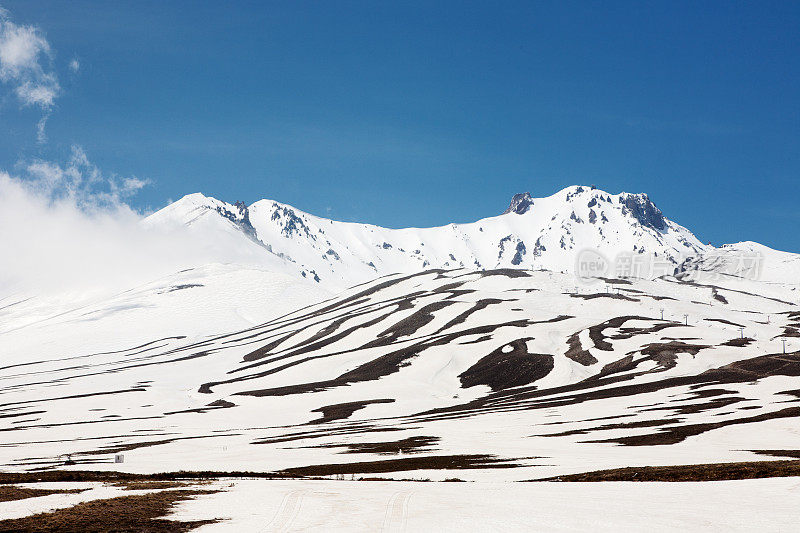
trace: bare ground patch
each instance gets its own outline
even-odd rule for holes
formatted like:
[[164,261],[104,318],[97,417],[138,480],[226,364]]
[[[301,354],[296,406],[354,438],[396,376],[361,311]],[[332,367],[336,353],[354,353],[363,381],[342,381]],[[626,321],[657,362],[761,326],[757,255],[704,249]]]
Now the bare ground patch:
[[376,399],[372,400],[356,401],[325,406],[312,410],[312,412],[318,412],[322,413],[322,417],[317,419],[307,423],[309,424],[320,424],[336,420],[347,419],[355,412],[362,409],[371,404],[392,403],[396,400],[393,399]]
[[0,488],[0,502],[13,501],[35,497],[46,496],[52,494],[79,493],[86,489],[46,489],[19,487],[6,485],[2,485]]
[[314,465],[284,469],[281,473],[298,476],[325,476],[341,474],[361,474],[386,473],[402,471],[498,468],[515,468],[523,465],[513,463],[511,459],[504,459],[491,455],[481,454],[473,455],[459,455],[437,456],[407,457],[385,460],[336,464],[328,464]]
[[528,352],[526,343],[529,338],[515,340],[497,349],[477,362],[458,376],[461,382],[462,387],[467,388],[478,385],[487,385],[494,391],[530,384],[548,375],[554,367],[553,355],[533,353]]
[[190,499],[194,496],[219,492],[207,490],[168,490],[148,494],[128,496],[84,502],[71,507],[11,520],[0,520],[0,531],[58,532],[60,533],[141,532],[151,533],[188,531],[200,526],[216,522],[215,520],[181,521],[163,519],[176,503]]
[[416,436],[393,441],[379,442],[326,444],[306,447],[308,448],[347,448],[339,453],[354,454],[364,453],[384,455],[404,453],[404,454],[415,453],[420,453],[432,451],[433,447],[440,439],[439,437],[427,436]]
[[788,461],[762,461],[727,463],[716,463],[691,465],[630,467],[595,471],[540,479],[531,481],[597,482],[604,481],[667,481],[671,482],[690,481],[711,481],[734,480],[779,477],[800,476],[800,460],[790,460]]

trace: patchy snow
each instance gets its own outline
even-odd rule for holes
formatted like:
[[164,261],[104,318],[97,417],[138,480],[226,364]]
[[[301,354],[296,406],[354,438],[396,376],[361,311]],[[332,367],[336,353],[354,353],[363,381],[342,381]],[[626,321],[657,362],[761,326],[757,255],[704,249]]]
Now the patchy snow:
[[73,493],[60,493],[3,502],[0,502],[0,519],[16,519],[36,514],[50,512],[93,500],[143,494],[148,491],[123,490],[123,488],[96,482],[86,483],[55,482],[53,483],[34,483],[17,485],[18,487],[54,490],[64,490],[81,489],[83,492]]
[[[543,271],[439,271],[386,277],[295,311],[300,305],[321,300],[317,286],[255,270],[217,266],[184,273],[95,304],[25,324],[22,311],[9,311],[16,326],[1,334],[6,356],[1,382],[5,430],[0,463],[12,470],[60,466],[69,453],[80,468],[150,472],[174,470],[273,470],[333,464],[333,471],[369,473],[373,467],[356,464],[377,460],[393,464],[386,476],[518,480],[622,466],[683,464],[766,459],[750,450],[795,448],[798,338],[784,335],[798,324],[798,301],[778,298],[789,286],[730,277],[707,284],[694,278],[606,280],[584,287],[572,275]],[[456,457],[457,470],[443,468],[438,457]],[[113,463],[114,453],[124,453],[125,463]],[[780,357],[783,337],[787,340],[787,358]]]

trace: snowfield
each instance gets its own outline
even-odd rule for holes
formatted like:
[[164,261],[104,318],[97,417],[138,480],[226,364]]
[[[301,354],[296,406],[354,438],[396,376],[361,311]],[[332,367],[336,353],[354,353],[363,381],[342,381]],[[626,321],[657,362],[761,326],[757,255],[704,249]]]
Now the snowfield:
[[[270,532],[330,531],[335,532],[469,531],[498,532],[516,531],[559,532],[606,531],[610,532],[671,531],[788,532],[796,530],[797,506],[800,501],[800,482],[795,478],[765,479],[696,483],[640,483],[618,482],[596,483],[430,483],[394,482],[221,480],[199,486],[218,493],[198,496],[178,504],[166,518],[174,521],[215,520],[219,522],[195,528],[198,533],[255,531]],[[69,487],[91,488],[80,494],[61,494],[0,503],[0,518],[16,518],[75,505],[80,502],[153,492],[85,483],[33,484],[34,488]]]
[[[208,246],[236,250],[250,262],[202,264],[116,293],[0,293],[0,469],[6,472],[81,470],[151,473],[176,471],[275,472],[304,480],[234,480],[213,482],[223,492],[200,495],[177,505],[175,519],[224,519],[204,529],[365,531],[546,530],[793,530],[799,484],[795,478],[680,484],[646,483],[512,483],[615,468],[769,461],[800,457],[800,256],[747,242],[714,248],[665,217],[645,195],[613,195],[588,187],[570,187],[546,199],[517,194],[505,214],[470,224],[398,230],[326,220],[268,200],[245,207],[191,194],[141,222],[147,231],[209,239]],[[94,483],[87,492],[0,503],[0,518],[20,518],[43,510],[119,495],[119,490]],[[342,482],[375,477],[387,480],[465,480],[473,483]],[[621,272],[619,257],[646,269]]]
[[[33,338],[48,349],[34,352],[27,346],[8,354],[1,378],[6,425],[0,458],[7,469],[60,467],[68,454],[77,463],[74,468],[115,469],[143,472],[182,470],[285,470],[298,474],[380,474],[397,477],[446,478],[522,480],[621,466],[686,464],[764,459],[764,450],[793,450],[798,436],[800,349],[794,333],[800,325],[798,304],[775,297],[772,282],[761,296],[754,281],[743,291],[740,279],[705,282],[703,271],[651,280],[606,278],[586,287],[572,276],[540,270],[438,271],[384,277],[329,299],[242,329],[199,333],[195,319],[207,325],[209,312],[241,324],[257,303],[237,298],[210,300],[214,279],[227,290],[230,272],[212,272],[206,284],[162,283],[124,297],[130,299],[81,309],[5,333],[5,338]],[[173,303],[163,304],[171,317],[159,313],[160,301],[180,296],[188,308],[177,314]],[[56,348],[73,327],[76,333],[71,350]],[[104,332],[105,348],[88,333]],[[116,453],[124,453],[125,463],[113,463]]]
[[796,529],[797,506],[800,501],[800,482],[795,478],[703,483],[476,483],[413,483],[325,481],[283,482],[237,481],[222,494],[201,497],[181,504],[174,516],[179,519],[224,518],[220,523],[201,527],[196,532],[235,531],[322,531],[361,532],[440,531],[444,532],[483,531],[505,532],[510,531],[593,531],[626,532],[685,530],[789,532]]

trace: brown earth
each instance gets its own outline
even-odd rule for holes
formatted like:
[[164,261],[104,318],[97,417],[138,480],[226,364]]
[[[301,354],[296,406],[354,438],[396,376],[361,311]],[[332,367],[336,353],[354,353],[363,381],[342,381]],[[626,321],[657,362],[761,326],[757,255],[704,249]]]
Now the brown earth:
[[585,473],[559,476],[530,481],[558,481],[573,482],[578,481],[589,482],[612,481],[666,481],[670,482],[687,481],[710,481],[733,480],[779,477],[800,476],[800,460],[790,460],[786,461],[761,461],[730,463],[717,463],[692,465],[632,467],[594,471]]
[[19,500],[35,497],[44,496],[52,494],[75,493],[79,493],[86,489],[71,489],[67,490],[59,489],[48,489],[28,488],[4,485],[0,485],[0,502]]
[[303,476],[325,476],[341,474],[364,474],[419,470],[479,469],[486,468],[513,468],[521,466],[492,455],[478,454],[470,455],[428,456],[406,457],[395,459],[337,464],[326,464],[305,466],[286,469],[281,472],[288,475]]
[[373,400],[355,401],[325,406],[312,410],[312,412],[318,412],[322,413],[322,417],[317,419],[307,423],[309,424],[319,424],[329,422],[335,420],[347,419],[356,411],[363,409],[367,406],[372,404],[389,403],[393,403],[395,399],[377,399]]
[[141,495],[128,496],[84,502],[71,507],[17,519],[0,520],[0,531],[11,531],[77,533],[126,532],[135,533],[184,532],[200,526],[216,522],[215,520],[179,521],[159,518],[168,514],[176,503],[187,500],[197,495],[211,494],[219,491],[199,490],[169,490]]

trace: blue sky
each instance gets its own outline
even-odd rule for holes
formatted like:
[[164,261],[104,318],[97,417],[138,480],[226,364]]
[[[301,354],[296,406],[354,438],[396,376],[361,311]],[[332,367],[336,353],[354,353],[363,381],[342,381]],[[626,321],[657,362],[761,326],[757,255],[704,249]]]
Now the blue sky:
[[[50,67],[58,77],[59,93],[51,105],[24,105],[14,98],[9,83],[0,86],[0,168],[10,171],[32,160],[64,161],[75,144],[104,172],[147,179],[152,182],[129,201],[137,209],[154,209],[195,190],[229,201],[273,198],[318,215],[395,227],[466,222],[500,213],[516,191],[544,197],[570,184],[594,184],[608,192],[647,192],[668,217],[692,229],[700,239],[718,244],[748,239],[797,253],[800,245],[800,2],[281,2],[53,2],[0,0],[14,24],[36,26],[50,47]],[[36,123],[47,113],[46,142],[37,141]]]

